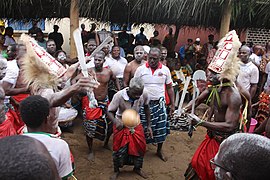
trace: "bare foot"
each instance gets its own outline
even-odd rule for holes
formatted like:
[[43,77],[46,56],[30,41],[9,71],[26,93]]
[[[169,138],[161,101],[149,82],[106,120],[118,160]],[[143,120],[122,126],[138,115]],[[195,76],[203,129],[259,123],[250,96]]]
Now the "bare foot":
[[104,148],[111,151],[111,149],[108,144],[104,144],[103,148]]
[[165,162],[167,161],[167,159],[163,153],[163,152],[160,151],[155,154],[159,157],[159,158]]
[[92,151],[90,154],[89,152],[87,159],[90,161],[94,162],[94,157],[95,159],[94,154]]
[[114,172],[114,173],[110,178],[110,180],[116,180],[120,172],[118,171],[119,172]]
[[146,174],[147,173],[145,173],[140,169],[135,169],[134,167],[133,171],[137,174],[144,178],[145,179],[149,178],[148,177]]

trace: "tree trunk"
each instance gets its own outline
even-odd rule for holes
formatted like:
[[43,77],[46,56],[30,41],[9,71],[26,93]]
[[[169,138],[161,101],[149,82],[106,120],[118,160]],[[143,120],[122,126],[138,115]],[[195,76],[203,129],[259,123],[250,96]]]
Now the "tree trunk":
[[231,0],[225,0],[223,10],[221,22],[220,31],[220,39],[226,35],[229,31],[230,26],[231,14],[232,8],[232,4]]
[[73,37],[73,31],[79,27],[79,0],[71,0],[70,13],[70,58],[72,59],[77,57],[77,53]]

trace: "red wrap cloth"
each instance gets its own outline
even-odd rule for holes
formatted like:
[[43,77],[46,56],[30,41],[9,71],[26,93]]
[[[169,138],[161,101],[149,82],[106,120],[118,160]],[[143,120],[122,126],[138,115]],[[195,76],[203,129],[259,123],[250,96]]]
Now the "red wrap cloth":
[[214,170],[211,167],[210,160],[215,156],[218,151],[220,145],[213,137],[212,139],[207,135],[206,134],[205,139],[200,145],[196,151],[192,159],[191,164],[193,169],[194,169],[201,180],[215,180]]
[[[20,130],[24,127],[25,124],[21,118],[19,110],[19,107],[15,104],[12,102],[11,103],[13,106],[15,111],[9,110],[14,116],[14,121],[13,123],[14,127],[18,134],[20,134]],[[29,96],[31,95],[27,94],[19,94],[11,97],[13,98],[13,99],[19,103]]]
[[7,112],[6,115],[6,120],[2,123],[0,125],[0,138],[2,138],[8,136],[16,135],[17,134],[16,131],[13,126],[13,119],[14,119],[12,114],[9,112]]
[[82,109],[85,110],[86,115],[85,115],[87,120],[94,120],[100,118],[103,114],[102,109],[98,107],[96,108],[90,108],[89,105],[89,101],[88,96],[84,96],[82,99]]
[[114,124],[113,129],[113,151],[119,151],[120,148],[126,146],[124,145],[128,144],[128,155],[139,156],[144,156],[144,155],[146,151],[146,142],[143,128],[141,124],[140,124],[136,127],[135,128],[135,132],[132,134],[131,135],[130,129],[125,127],[121,130],[119,131]]

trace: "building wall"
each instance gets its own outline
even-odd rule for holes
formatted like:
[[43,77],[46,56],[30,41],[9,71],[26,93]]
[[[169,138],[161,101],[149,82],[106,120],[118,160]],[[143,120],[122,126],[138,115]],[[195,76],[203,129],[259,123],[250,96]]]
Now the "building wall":
[[[206,44],[204,43],[208,42],[208,35],[213,34],[214,36],[214,41],[218,41],[220,39],[219,34],[220,33],[213,29],[208,29],[196,27],[197,28],[188,27],[184,27],[180,29],[175,50],[177,52],[179,51],[180,47],[187,43],[187,39],[192,39],[195,41],[196,38],[200,38],[201,42],[201,44]],[[165,25],[155,25],[155,29],[159,31],[159,35],[158,37],[162,42],[168,32],[168,28],[169,26]],[[241,32],[239,38],[241,42],[244,41],[246,41],[246,32]],[[175,32],[175,26],[171,26],[173,29],[173,35]]]
[[[175,51],[178,52],[180,47],[186,43],[188,38],[195,40],[198,36],[201,40],[201,44],[207,43],[209,34],[214,34],[215,41],[219,40],[219,33],[213,29],[195,28],[188,27],[184,27],[180,29],[180,30]],[[53,31],[53,25],[59,25],[59,30],[62,34],[64,39],[64,43],[62,47],[69,55],[70,51],[70,18],[64,18],[60,20],[55,20],[45,21],[45,27],[44,34],[46,35]],[[153,31],[158,29],[159,33],[158,37],[162,42],[168,31],[168,25],[141,24],[137,26],[132,26],[132,30],[127,33],[132,33],[134,36],[140,32],[140,27],[144,27],[145,31],[144,33],[149,40],[153,35]],[[84,18],[80,18],[79,26],[84,22],[87,31],[89,31],[91,27],[91,23],[97,23],[97,32],[104,28],[109,31],[110,29],[110,23],[103,23],[95,21],[91,21]],[[250,35],[248,36],[251,38],[259,40],[259,39],[264,38],[261,42],[265,42],[270,40],[270,30],[265,31],[248,31]],[[27,33],[27,31],[15,31],[15,39],[18,40],[21,33]],[[240,40],[249,42],[246,38],[246,32],[242,32],[240,35]],[[174,29],[173,34],[175,33],[175,26],[170,26]],[[258,33],[261,35],[256,35],[256,32]],[[267,37],[269,39],[264,39]],[[117,33],[119,32],[114,32]]]
[[254,46],[256,44],[260,45],[265,46],[267,42],[270,42],[270,29],[248,29],[247,32],[247,42],[250,43],[248,42],[253,42]]

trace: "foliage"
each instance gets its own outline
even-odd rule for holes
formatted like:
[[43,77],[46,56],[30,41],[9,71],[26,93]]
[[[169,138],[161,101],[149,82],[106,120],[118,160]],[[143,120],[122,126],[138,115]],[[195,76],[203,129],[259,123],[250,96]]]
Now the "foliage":
[[[175,24],[181,26],[195,26],[219,28],[222,15],[222,9],[225,1],[231,1],[232,7],[232,13],[231,24],[232,28],[237,28],[244,29],[249,27],[270,28],[270,13],[267,12],[270,10],[270,0],[78,0],[78,5],[80,9],[80,17],[94,18],[101,21],[108,21],[120,23],[126,23],[130,22],[139,23],[144,23]],[[0,9],[1,7],[0,17],[6,17],[18,19],[27,18],[58,18],[69,17],[70,0],[6,0],[0,2]]]

